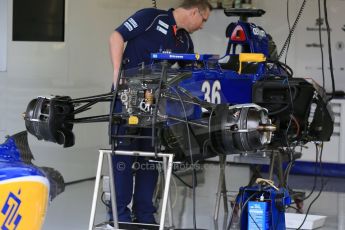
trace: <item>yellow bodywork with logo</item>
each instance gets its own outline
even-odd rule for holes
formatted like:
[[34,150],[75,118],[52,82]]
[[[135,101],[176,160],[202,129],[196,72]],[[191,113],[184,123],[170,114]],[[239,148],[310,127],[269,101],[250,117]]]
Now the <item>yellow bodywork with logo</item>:
[[0,182],[0,229],[17,230],[41,230],[45,216],[48,203],[49,186],[49,182],[46,178],[39,176],[29,176],[27,177],[22,177]]

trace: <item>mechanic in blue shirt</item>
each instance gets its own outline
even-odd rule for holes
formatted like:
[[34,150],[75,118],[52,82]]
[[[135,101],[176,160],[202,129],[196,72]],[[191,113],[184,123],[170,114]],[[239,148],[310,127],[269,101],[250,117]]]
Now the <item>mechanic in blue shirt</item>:
[[[111,59],[113,66],[113,84],[115,88],[121,65],[122,60],[126,59],[128,63],[122,67],[125,69],[134,68],[143,63],[148,64],[151,62],[149,54],[167,50],[176,53],[194,53],[194,48],[193,43],[189,34],[201,29],[208,18],[212,7],[207,0],[184,0],[178,8],[166,11],[153,8],[144,9],[140,10],[130,17],[112,33],[109,40]],[[136,222],[143,223],[155,223],[154,214],[156,211],[152,201],[153,195],[157,181],[158,171],[151,168],[147,170],[143,169],[138,169],[135,174],[135,185],[133,199],[132,211]],[[131,212],[128,206],[132,200],[133,188],[133,179],[132,166],[134,157],[117,155],[113,158],[115,181],[118,218],[120,222],[131,222]],[[117,149],[126,149],[146,151],[149,150],[144,147],[151,143],[151,140],[145,140],[146,143],[137,143],[130,146],[121,146],[120,142]],[[144,163],[145,159],[140,156],[137,162]]]

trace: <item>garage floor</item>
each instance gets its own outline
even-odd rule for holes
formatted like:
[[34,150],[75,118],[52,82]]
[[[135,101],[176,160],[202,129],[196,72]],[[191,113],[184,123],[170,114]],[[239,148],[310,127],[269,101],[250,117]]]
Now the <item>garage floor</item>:
[[[94,181],[88,181],[66,187],[66,191],[55,199],[50,205],[43,230],[84,230],[88,229],[89,220],[93,191]],[[309,214],[328,216],[322,230],[341,230],[345,229],[345,178],[324,178],[327,183],[322,193],[319,198],[313,205]],[[206,167],[198,176],[199,185],[196,191],[196,205],[197,227],[207,229],[215,229],[212,218],[213,216],[217,184],[218,171],[218,167]],[[176,227],[187,228],[192,228],[192,191],[175,180],[171,187],[172,199],[174,207],[174,223]],[[313,186],[314,177],[310,176],[291,176],[289,180],[290,186],[300,191],[304,191],[308,194]],[[235,188],[229,195],[235,195],[238,185],[242,181],[246,184],[247,172],[247,168],[236,168],[236,174],[227,172],[227,175],[234,175],[231,179],[232,186],[228,186],[228,190]],[[96,217],[96,223],[104,222],[106,214],[104,206],[99,201]],[[317,194],[317,190],[304,204],[304,210],[306,211],[310,203]],[[219,230],[222,229],[223,221],[219,220]],[[220,215],[220,219],[223,219],[223,212],[221,206]],[[292,208],[288,212],[295,212]],[[184,178],[188,181],[190,178]]]

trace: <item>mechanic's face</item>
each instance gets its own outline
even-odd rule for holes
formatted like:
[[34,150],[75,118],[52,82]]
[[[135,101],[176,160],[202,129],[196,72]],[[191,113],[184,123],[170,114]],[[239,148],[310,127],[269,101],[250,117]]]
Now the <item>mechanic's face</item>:
[[192,33],[198,30],[203,28],[204,23],[206,23],[208,19],[210,14],[210,10],[208,8],[204,10],[202,10],[198,8],[193,8],[191,12],[190,19],[188,23],[189,27],[187,32]]

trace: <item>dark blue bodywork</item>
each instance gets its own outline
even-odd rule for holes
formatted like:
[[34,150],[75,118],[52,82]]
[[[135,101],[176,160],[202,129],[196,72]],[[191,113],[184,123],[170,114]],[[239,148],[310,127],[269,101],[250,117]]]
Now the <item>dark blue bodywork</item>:
[[[225,56],[220,58],[216,55],[200,54],[155,53],[151,55],[153,62],[168,61],[188,61],[201,64],[179,69],[179,73],[190,72],[189,76],[179,81],[178,86],[184,88],[193,96],[205,101],[217,104],[225,103],[232,104],[237,104],[252,103],[252,90],[255,83],[265,78],[268,74],[275,75],[282,77],[286,76],[285,72],[276,66],[267,67],[267,62],[261,62],[243,63],[242,72],[239,72],[239,65],[242,65],[238,57],[243,54],[262,54],[266,60],[272,59],[269,46],[270,38],[262,28],[247,22],[239,21],[236,23],[232,23],[227,27],[226,35],[229,40],[227,50]],[[194,106],[192,119],[196,119],[200,117],[202,110],[199,106]],[[171,115],[176,115],[176,107],[171,101],[166,111]],[[184,116],[182,113],[178,115]]]
[[9,137],[4,143],[0,145],[0,181],[2,181],[21,177],[30,176],[40,176],[45,177],[45,175],[38,167],[23,161],[20,151],[13,137]]

